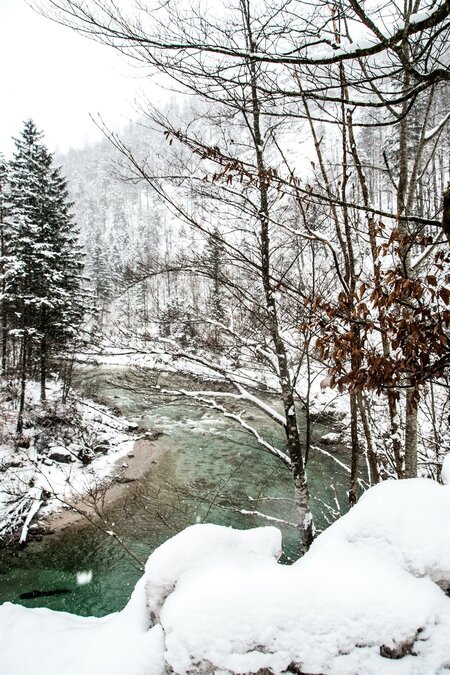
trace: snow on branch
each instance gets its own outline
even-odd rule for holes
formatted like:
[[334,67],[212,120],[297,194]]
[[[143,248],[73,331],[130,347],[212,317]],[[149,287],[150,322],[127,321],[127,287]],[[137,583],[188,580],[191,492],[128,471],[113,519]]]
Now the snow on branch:
[[450,112],[448,112],[442,120],[432,129],[427,132],[424,137],[424,142],[428,142],[434,139],[444,128],[447,123],[450,119]]
[[[234,387],[238,390],[239,394],[237,397],[239,400],[246,401],[253,404],[267,415],[278,424],[282,426],[286,424],[285,416],[279,413],[271,406],[260,398],[249,392],[239,380],[241,379],[238,374],[233,373],[222,367],[211,362],[203,357],[181,351],[177,351],[173,356],[176,358],[183,358],[206,367],[211,371],[220,375]],[[221,393],[213,392],[217,396],[230,396],[225,392]],[[186,394],[191,394],[196,392],[186,392]],[[209,395],[209,392],[204,395]],[[176,345],[172,340],[171,342]]]
[[[319,446],[312,446],[312,450],[319,452],[328,457],[332,459],[342,468],[348,473],[351,474],[351,468],[332,454]],[[367,489],[368,485],[364,480],[358,479],[358,483],[363,490]]]
[[[401,21],[391,30],[381,29],[364,14],[355,12],[371,30],[373,35],[362,37],[358,40],[338,47],[326,38],[307,40],[295,50],[273,51],[258,49],[253,45],[244,49],[234,44],[230,46],[218,43],[205,34],[191,35],[182,28],[175,32],[151,32],[142,25],[123,15],[117,8],[111,9],[104,2],[94,2],[97,11],[91,10],[80,0],[52,0],[50,8],[43,13],[60,23],[70,26],[83,33],[89,34],[99,41],[113,46],[121,52],[140,61],[149,62],[161,68],[167,68],[168,61],[178,59],[189,54],[211,54],[242,62],[254,62],[293,65],[321,65],[334,64],[357,58],[374,56],[390,49],[395,49],[405,38],[442,25],[448,17],[448,0],[444,0],[432,10],[413,13],[407,22]],[[353,9],[360,3],[351,2]]]
[[283,519],[268,515],[256,510],[236,509],[228,509],[238,513],[242,515],[252,516],[257,517],[269,522],[276,523],[283,525],[288,525],[293,527],[298,528],[298,524]]
[[[42,488],[32,488],[28,494],[31,500],[31,504],[23,525],[19,541],[20,544],[24,543],[27,539],[29,526],[33,518],[37,513],[39,509],[43,502],[41,498],[42,496]],[[32,491],[34,494],[30,494]]]
[[[199,392],[180,389],[175,390],[163,389],[159,389],[160,393],[172,396],[182,396],[196,400],[202,405],[221,413],[224,417],[236,421],[242,428],[251,433],[261,447],[271,455],[279,459],[289,468],[291,468],[291,461],[288,455],[284,452],[266,441],[253,426],[249,425],[245,420],[243,420],[240,414],[230,412],[222,405],[212,398],[208,398]],[[214,392],[209,392],[217,396],[222,396],[222,393]],[[224,392],[224,396],[230,395]]]

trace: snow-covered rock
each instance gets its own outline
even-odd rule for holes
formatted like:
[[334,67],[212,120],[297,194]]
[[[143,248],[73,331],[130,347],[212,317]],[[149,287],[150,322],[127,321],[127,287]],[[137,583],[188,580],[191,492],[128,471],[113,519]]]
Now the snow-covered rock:
[[72,453],[62,446],[52,446],[48,451],[48,459],[61,463],[68,463],[75,462],[76,460]]
[[[366,551],[341,542],[333,551],[333,555],[307,560],[297,566],[285,567],[270,561],[253,569],[238,563],[218,565],[184,575],[179,579],[176,589],[167,599],[161,611],[161,623],[166,636],[166,659],[173,672],[181,674],[210,672],[255,673],[265,668],[280,675],[293,662],[305,673],[388,673],[390,666],[380,654],[380,647],[391,649],[404,642],[414,643],[412,648],[429,664],[429,643],[437,621],[450,629],[450,603],[440,589],[428,579],[417,579],[394,565],[377,558]],[[346,656],[358,652],[360,658],[354,658],[354,670],[345,668]],[[416,656],[406,656],[408,666],[394,672],[410,673]],[[421,672],[429,673],[435,672],[427,666]]]
[[342,436],[340,433],[330,432],[321,437],[320,439],[320,443],[327,445],[335,445],[341,442]]

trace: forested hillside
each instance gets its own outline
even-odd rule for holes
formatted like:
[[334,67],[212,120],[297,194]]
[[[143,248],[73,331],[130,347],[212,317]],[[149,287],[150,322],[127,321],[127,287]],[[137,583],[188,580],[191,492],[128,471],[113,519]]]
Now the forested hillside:
[[[96,312],[95,319],[101,330],[107,333],[118,318],[124,329],[145,329],[148,325],[152,308],[152,320],[156,320],[155,311],[160,313],[172,297],[171,284],[177,284],[176,276],[158,280],[155,285],[145,279],[134,291],[132,287],[139,270],[173,259],[176,254],[180,256],[192,240],[186,227],[168,212],[164,204],[146,183],[130,179],[128,167],[112,144],[106,138],[102,143],[80,150],[73,150],[59,159],[68,178],[77,223],[80,229],[80,239],[86,256],[85,267],[88,283],[94,294]],[[164,137],[142,121],[129,126],[123,133],[123,141],[143,156],[150,158],[151,165],[156,168],[165,149]]]

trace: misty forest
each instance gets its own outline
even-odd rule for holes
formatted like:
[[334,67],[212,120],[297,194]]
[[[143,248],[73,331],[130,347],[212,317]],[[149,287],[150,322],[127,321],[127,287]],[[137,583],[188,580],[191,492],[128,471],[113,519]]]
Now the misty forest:
[[337,0],[277,0],[183,1],[42,0],[30,3],[47,18],[119,53],[147,79],[146,99],[139,103],[139,117],[119,131],[108,124],[108,113],[92,116],[104,139],[64,154],[49,152],[43,130],[32,119],[18,120],[12,155],[0,154],[0,604],[0,674],[5,675],[145,675],[218,673],[301,674],[442,674],[450,669],[450,405],[450,107],[449,0]]

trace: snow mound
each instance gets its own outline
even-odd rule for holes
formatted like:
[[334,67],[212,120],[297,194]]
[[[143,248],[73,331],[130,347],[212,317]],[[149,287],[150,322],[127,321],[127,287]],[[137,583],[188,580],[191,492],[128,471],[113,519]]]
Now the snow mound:
[[307,555],[290,567],[277,564],[281,543],[279,531],[271,526],[244,531],[212,525],[193,525],[164,544],[149,557],[145,571],[124,611],[100,619],[76,617],[65,613],[28,609],[7,603],[0,608],[0,673],[7,675],[159,675],[235,674],[284,675],[288,673],[324,673],[331,675],[442,675],[450,669],[450,599],[436,582],[444,586],[450,578],[450,488],[426,479],[384,483],[369,490],[353,509],[318,538]]
[[[442,632],[450,629],[449,601],[439,588],[428,579],[417,579],[392,564],[376,558],[368,552],[343,543],[335,547],[332,556],[306,560],[304,564],[288,567],[271,562],[253,569],[243,561],[192,571],[180,578],[175,591],[168,597],[161,611],[161,623],[166,636],[166,660],[171,670],[178,674],[214,672],[255,673],[265,668],[278,675],[292,664],[305,673],[387,673],[390,662],[380,654],[380,648],[394,650],[397,645],[407,643],[407,651],[414,651],[418,656],[406,655],[403,660],[406,664],[392,672],[411,673],[419,655],[423,673],[433,673],[433,658],[441,664],[445,657],[430,640],[437,624],[443,624]],[[353,655],[353,669],[345,668],[347,655]]]
[[138,582],[128,604],[122,611],[103,618],[81,617],[62,612],[57,612],[46,609],[31,609],[7,603],[0,606],[0,674],[5,675],[161,675],[165,673],[164,662],[164,640],[161,626],[149,627],[143,579]]
[[362,496],[355,508],[325,531],[313,544],[307,556],[321,557],[332,554],[337,542],[344,541],[364,549],[376,556],[392,562],[411,574],[421,577],[426,576],[446,589],[450,588],[450,488],[428,479],[412,479],[399,481],[385,481],[373,487]]
[[145,570],[147,601],[153,621],[158,620],[161,607],[167,597],[174,589],[179,579],[191,570],[206,570],[218,564],[232,564],[238,562],[255,570],[258,565],[267,561],[277,560],[281,554],[281,533],[277,528],[269,526],[242,531],[211,524],[198,524],[189,527],[160,546],[148,559]]

